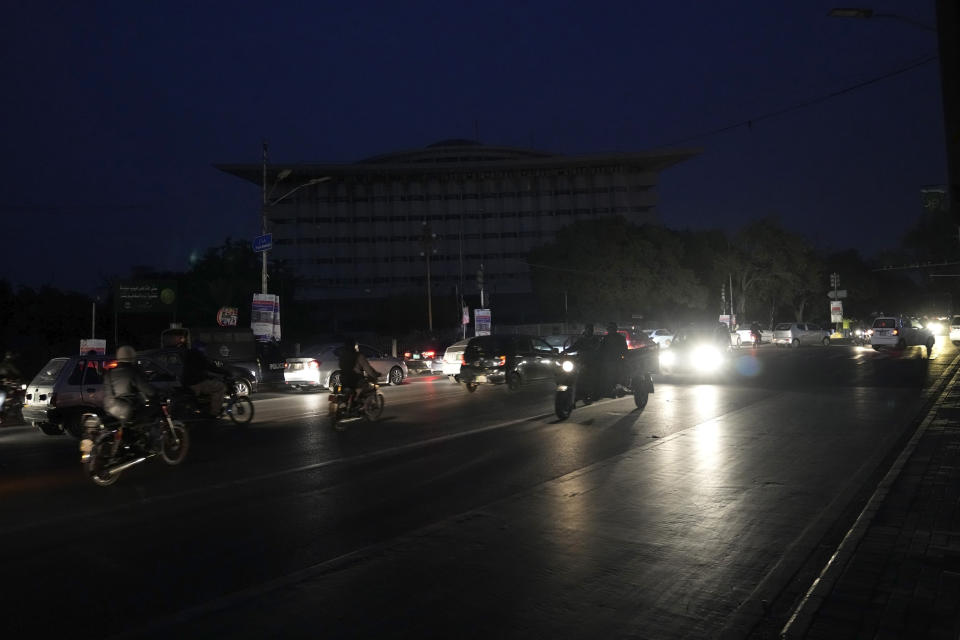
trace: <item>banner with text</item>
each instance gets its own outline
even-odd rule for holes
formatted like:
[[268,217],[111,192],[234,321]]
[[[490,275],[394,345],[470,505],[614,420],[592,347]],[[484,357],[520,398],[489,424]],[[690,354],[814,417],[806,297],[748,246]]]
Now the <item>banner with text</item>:
[[279,296],[272,294],[253,294],[251,321],[251,326],[256,340],[262,342],[279,341],[281,337],[281,332],[279,302]]
[[490,335],[492,326],[491,321],[491,313],[490,309],[474,309],[475,335],[477,336]]
[[132,282],[121,282],[116,287],[117,312],[140,313],[152,313],[165,312],[172,313],[176,312],[177,286],[176,281],[136,281]]

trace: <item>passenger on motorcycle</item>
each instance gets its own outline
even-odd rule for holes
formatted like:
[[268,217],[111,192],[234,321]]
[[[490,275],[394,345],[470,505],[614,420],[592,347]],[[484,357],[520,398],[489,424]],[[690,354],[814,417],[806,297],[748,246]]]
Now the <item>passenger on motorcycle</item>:
[[600,378],[602,382],[601,392],[605,395],[616,395],[616,387],[624,381],[624,360],[627,350],[627,344],[624,335],[619,333],[617,323],[611,322],[607,324],[607,331],[601,342],[601,363]]
[[[116,355],[117,363],[116,367],[106,369],[103,377],[104,397],[103,406],[107,413],[124,424],[135,427],[154,422],[158,415],[157,392],[137,365],[135,351],[132,347],[125,345],[118,347]],[[155,428],[150,434],[153,445],[157,447],[160,436],[160,428]]]
[[227,388],[221,378],[229,376],[229,372],[218,366],[205,355],[206,345],[200,341],[194,341],[193,346],[188,348],[185,337],[178,344],[182,354],[183,367],[181,375],[181,384],[189,388],[199,396],[204,395],[209,396],[209,415],[215,417],[219,415]]
[[347,394],[349,407],[353,399],[368,385],[366,377],[376,380],[382,375],[372,367],[367,359],[359,350],[356,341],[348,338],[344,342],[339,358],[340,382],[343,389]]

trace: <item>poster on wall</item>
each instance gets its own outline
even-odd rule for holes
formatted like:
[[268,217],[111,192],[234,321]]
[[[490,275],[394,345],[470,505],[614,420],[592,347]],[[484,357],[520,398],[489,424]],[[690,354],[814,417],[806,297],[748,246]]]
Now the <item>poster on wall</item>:
[[222,307],[217,314],[217,324],[220,326],[236,326],[238,321],[238,309],[234,307]]
[[262,342],[279,341],[281,337],[281,332],[279,302],[279,296],[272,294],[253,294],[251,321],[251,327],[256,340]]

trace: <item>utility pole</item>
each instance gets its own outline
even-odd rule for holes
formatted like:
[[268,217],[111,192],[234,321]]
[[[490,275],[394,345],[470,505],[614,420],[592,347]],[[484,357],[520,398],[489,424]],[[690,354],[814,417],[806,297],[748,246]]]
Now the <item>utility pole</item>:
[[[264,139],[262,142],[262,197],[261,220],[261,235],[266,235],[266,219],[268,202],[267,177],[268,147],[268,142]],[[267,257],[267,251],[261,251],[261,294],[268,294]]]
[[480,308],[485,308],[484,301],[484,274],[483,265],[481,262],[480,268],[477,273],[477,284],[480,291]]
[[[839,300],[838,294],[839,278],[839,274],[835,272],[830,274],[831,281],[831,285],[834,291],[833,300]],[[839,333],[839,324],[834,322],[834,329],[835,333]]]
[[421,255],[425,256],[426,262],[426,282],[428,310],[428,324],[429,330],[432,334],[433,329],[432,318],[432,304],[431,281],[430,256],[436,251],[432,248],[436,236],[432,231],[430,226],[425,219],[422,224],[423,228],[421,238],[422,250]]

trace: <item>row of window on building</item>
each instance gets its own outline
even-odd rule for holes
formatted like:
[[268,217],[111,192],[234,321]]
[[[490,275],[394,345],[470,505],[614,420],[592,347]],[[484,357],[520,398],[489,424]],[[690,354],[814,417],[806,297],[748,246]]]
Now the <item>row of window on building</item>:
[[[362,191],[335,195],[325,195],[304,193],[298,198],[302,201],[325,203],[364,202],[413,202],[524,198],[534,199],[560,196],[599,195],[622,193],[643,193],[651,190],[654,186],[645,184],[627,187],[622,185],[598,187],[549,189],[535,188],[531,184],[522,190],[513,190],[490,192],[468,192],[440,193],[436,192],[418,193],[403,193],[372,195],[365,195]],[[331,190],[339,188],[334,185]]]
[[[425,261],[425,257],[420,255],[398,255],[396,256],[364,256],[358,257],[330,256],[310,258],[297,258],[286,260],[286,264],[295,265],[325,264],[340,265],[367,264],[396,263],[417,263]],[[443,254],[439,253],[431,254],[431,261],[440,262],[456,262],[462,259],[467,261],[476,260],[484,260],[488,261],[508,259],[523,260],[528,254],[524,252],[499,252],[486,254],[474,253],[469,253],[462,256],[458,253]]]
[[630,206],[543,210],[494,212],[483,211],[467,213],[424,214],[410,215],[403,214],[374,216],[366,215],[344,216],[302,216],[286,218],[271,218],[271,223],[276,225],[305,224],[355,223],[374,222],[417,222],[467,219],[472,220],[488,220],[530,217],[589,216],[636,213],[647,213],[654,209],[654,205],[645,205],[641,206]]

